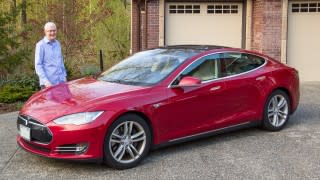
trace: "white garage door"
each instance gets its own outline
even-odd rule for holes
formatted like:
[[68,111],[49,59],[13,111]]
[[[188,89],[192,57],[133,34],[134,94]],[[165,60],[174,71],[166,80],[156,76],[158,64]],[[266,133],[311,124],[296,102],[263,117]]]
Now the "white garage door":
[[203,45],[220,45],[240,48],[242,43],[242,3],[167,3],[166,6],[165,29],[165,41],[166,45],[188,44]]
[[306,2],[296,1],[292,1],[289,5],[289,10],[288,35],[288,56],[287,60],[289,65],[296,68],[299,72],[300,78],[303,81],[320,81],[320,1],[312,1]]

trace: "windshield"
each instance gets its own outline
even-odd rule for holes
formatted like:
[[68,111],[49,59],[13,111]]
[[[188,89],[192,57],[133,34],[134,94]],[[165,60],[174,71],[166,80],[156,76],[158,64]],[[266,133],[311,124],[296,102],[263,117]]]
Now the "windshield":
[[185,49],[154,49],[152,50],[144,51],[136,54],[122,61],[103,73],[98,77],[98,80],[103,80],[103,81],[135,85],[152,85],[158,83],[166,77],[172,72],[187,59],[195,54],[199,53],[199,50]]

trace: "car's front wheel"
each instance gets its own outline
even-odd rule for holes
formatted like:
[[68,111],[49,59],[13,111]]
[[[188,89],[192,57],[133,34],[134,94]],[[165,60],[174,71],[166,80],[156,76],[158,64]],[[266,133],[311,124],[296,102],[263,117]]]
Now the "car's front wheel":
[[104,147],[105,163],[110,166],[117,169],[126,169],[134,167],[140,163],[142,159],[146,156],[150,148],[151,140],[151,133],[148,125],[144,119],[137,115],[133,114],[127,114],[117,119],[110,127],[105,138]]
[[274,131],[278,131],[284,128],[289,118],[290,112],[290,101],[288,96],[285,92],[280,90],[276,90],[269,96],[266,103],[264,108],[264,112],[263,127],[267,130]]

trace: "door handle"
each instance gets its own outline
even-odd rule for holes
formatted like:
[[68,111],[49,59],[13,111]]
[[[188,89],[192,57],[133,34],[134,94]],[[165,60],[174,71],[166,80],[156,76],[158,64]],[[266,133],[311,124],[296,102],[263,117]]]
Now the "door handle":
[[267,77],[265,76],[261,76],[256,78],[257,81],[261,81],[265,79]]
[[221,86],[215,86],[211,88],[210,87],[210,91],[215,91],[221,89]]

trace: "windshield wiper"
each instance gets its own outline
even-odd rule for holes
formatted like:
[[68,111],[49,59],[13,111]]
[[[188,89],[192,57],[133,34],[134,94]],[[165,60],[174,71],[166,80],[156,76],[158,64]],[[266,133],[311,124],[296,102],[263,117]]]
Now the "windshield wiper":
[[131,85],[135,85],[138,83],[136,82],[127,81],[121,80],[102,80],[108,82],[122,84]]
[[139,82],[131,81],[126,81],[118,79],[104,79],[100,78],[99,80],[101,80],[106,82],[115,83],[128,85],[139,86],[148,86],[152,84],[148,83]]
[[116,83],[123,84],[123,81],[121,80],[102,80],[107,82]]

